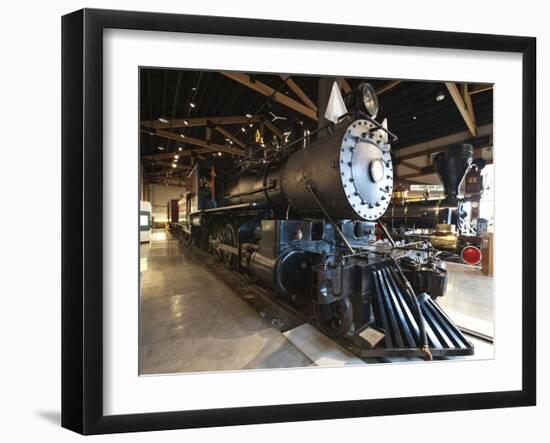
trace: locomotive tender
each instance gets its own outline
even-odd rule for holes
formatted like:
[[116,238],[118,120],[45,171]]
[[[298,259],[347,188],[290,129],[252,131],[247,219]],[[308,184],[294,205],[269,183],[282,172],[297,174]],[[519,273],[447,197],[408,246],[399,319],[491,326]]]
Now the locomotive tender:
[[316,323],[328,336],[349,338],[375,356],[394,355],[418,355],[429,359],[433,356],[473,354],[473,347],[429,295],[443,295],[447,280],[446,270],[428,243],[406,245],[394,242],[382,223],[387,239],[380,239],[377,223],[390,204],[393,188],[393,171],[389,140],[396,137],[387,129],[386,120],[381,124],[375,120],[378,109],[377,97],[372,87],[363,82],[347,102],[352,110],[304,137],[298,137],[269,152],[252,148],[232,178],[223,176],[212,160],[198,161],[188,176],[186,196],[180,201],[179,223],[174,226],[183,238],[215,255],[228,266],[255,279],[291,304],[299,297],[312,303]]

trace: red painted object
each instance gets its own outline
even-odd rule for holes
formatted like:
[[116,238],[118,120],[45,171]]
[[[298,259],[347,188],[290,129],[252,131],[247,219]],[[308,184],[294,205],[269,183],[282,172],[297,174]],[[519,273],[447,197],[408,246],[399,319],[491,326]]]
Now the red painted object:
[[479,248],[471,245],[466,247],[462,250],[462,251],[461,255],[464,262],[471,265],[476,265],[480,263],[482,258],[482,254]]
[[167,204],[167,215],[168,223],[178,223],[179,213],[178,199],[171,199]]

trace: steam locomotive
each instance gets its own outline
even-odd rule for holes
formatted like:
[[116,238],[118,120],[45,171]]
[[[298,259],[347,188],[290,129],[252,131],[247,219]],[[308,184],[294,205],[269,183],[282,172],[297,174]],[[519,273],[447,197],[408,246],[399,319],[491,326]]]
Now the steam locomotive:
[[407,244],[394,241],[380,219],[390,204],[393,188],[393,172],[390,141],[397,138],[387,127],[387,121],[380,123],[375,119],[379,107],[375,90],[368,83],[363,83],[346,98],[347,112],[310,133],[296,135],[281,146],[268,151],[253,146],[231,176],[217,170],[214,158],[196,162],[187,179],[187,194],[180,200],[179,221],[175,227],[184,239],[213,254],[230,267],[253,278],[290,304],[298,298],[312,304],[315,324],[327,335],[359,342],[374,355],[415,355],[424,357],[473,354],[473,347],[433,299],[443,294],[447,283],[447,273],[435,250],[426,242]]
[[[459,195],[459,188],[469,170],[481,171],[485,163],[482,159],[473,160],[473,146],[465,143],[451,145],[447,150],[436,154],[433,159],[433,166],[443,184],[444,190],[444,197],[435,199],[427,198],[414,201],[408,201],[397,193],[382,218],[389,226],[392,233],[399,238],[407,238],[411,240],[422,238],[427,238],[433,246],[440,250],[456,253],[468,264],[477,265],[481,260],[481,240],[478,234],[478,230],[469,223],[467,211],[463,211],[463,204],[469,200],[479,201],[480,194],[479,190],[468,198]],[[417,229],[423,232],[417,235]]]

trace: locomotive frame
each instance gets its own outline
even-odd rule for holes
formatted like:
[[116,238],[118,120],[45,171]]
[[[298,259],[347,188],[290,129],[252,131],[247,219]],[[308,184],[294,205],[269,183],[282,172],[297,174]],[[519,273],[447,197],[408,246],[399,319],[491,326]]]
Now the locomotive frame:
[[[536,42],[535,38],[308,23],[286,22],[264,20],[86,9],[64,16],[62,38],[62,98],[63,218],[62,241],[62,426],[83,434],[93,434],[324,419],[536,405],[536,253]],[[102,188],[103,166],[103,85],[103,30],[112,28],[295,39],[509,52],[522,54],[523,76],[522,116],[523,202],[523,262],[521,267],[523,286],[521,319],[522,347],[522,383],[519,389],[507,391],[399,398],[211,409],[120,415],[104,414],[103,345],[103,199]]]
[[[253,152],[241,166],[233,183],[220,189],[215,160],[198,161],[188,175],[186,196],[180,201],[181,223],[171,225],[176,234],[217,256],[228,266],[253,277],[289,304],[298,296],[312,304],[317,327],[329,336],[348,339],[362,356],[419,356],[430,360],[435,356],[473,355],[472,345],[432,299],[444,293],[447,276],[443,265],[428,243],[396,244],[385,229],[386,242],[375,241],[375,224],[389,205],[393,182],[393,172],[389,141],[398,137],[362,110],[343,114],[339,121],[329,122],[307,137],[318,137],[310,143],[300,144],[301,138],[286,144],[270,158],[255,163]],[[417,264],[404,272],[400,262]]]

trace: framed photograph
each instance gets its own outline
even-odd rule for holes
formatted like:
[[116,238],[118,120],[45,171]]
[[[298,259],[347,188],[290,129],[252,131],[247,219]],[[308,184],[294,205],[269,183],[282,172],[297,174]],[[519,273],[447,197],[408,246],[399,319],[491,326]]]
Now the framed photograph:
[[62,17],[62,426],[83,434],[93,434],[536,405],[536,317],[535,38],[217,17],[84,9]]

